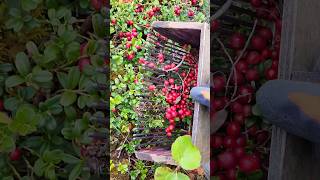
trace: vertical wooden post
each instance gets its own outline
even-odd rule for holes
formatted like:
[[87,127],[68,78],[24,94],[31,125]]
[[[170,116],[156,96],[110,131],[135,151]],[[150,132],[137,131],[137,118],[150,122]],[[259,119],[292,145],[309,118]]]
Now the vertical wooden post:
[[[283,9],[283,20],[281,45],[279,75],[279,79],[294,80],[299,77],[292,78],[292,74],[296,71],[303,71],[308,72],[313,65],[312,63],[315,58],[320,55],[320,23],[318,23],[318,18],[320,15],[320,0],[307,0],[303,1],[299,0],[284,0]],[[320,177],[320,160],[316,157],[320,152],[315,148],[317,145],[295,136],[287,133],[283,130],[273,126],[269,171],[268,180],[318,180]]]

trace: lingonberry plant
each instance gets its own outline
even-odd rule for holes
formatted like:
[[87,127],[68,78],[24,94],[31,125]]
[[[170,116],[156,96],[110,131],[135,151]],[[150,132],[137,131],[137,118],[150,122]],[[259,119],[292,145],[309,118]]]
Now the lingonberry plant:
[[[147,175],[137,174],[138,164],[136,159],[133,155],[135,149],[135,145],[139,145],[140,141],[130,141],[130,134],[135,124],[139,123],[139,116],[135,110],[140,103],[139,97],[147,93],[156,93],[161,95],[152,97],[152,101],[159,102],[159,105],[164,106],[168,105],[165,97],[158,86],[154,84],[149,84],[142,78],[147,75],[143,73],[143,66],[146,62],[145,56],[146,50],[146,42],[147,36],[150,32],[152,22],[157,21],[192,21],[203,22],[208,16],[208,12],[209,2],[205,1],[191,0],[182,1],[170,0],[145,0],[141,1],[137,0],[127,0],[125,1],[111,0],[111,6],[110,16],[111,14],[110,27],[111,39],[110,43],[111,57],[111,76],[110,80],[112,92],[110,105],[111,111],[111,115],[110,124],[112,137],[111,146],[111,154],[114,165],[117,167],[120,162],[128,164],[131,178],[133,179],[137,178],[144,179],[152,178],[152,169],[148,168]],[[173,124],[169,125],[165,119],[165,109],[162,113],[158,113],[158,116],[154,116],[154,120],[149,122],[146,128],[167,128],[168,136],[176,128]],[[169,81],[169,76],[166,83],[169,86],[176,84],[180,86],[177,79]],[[189,112],[179,112],[177,109],[173,115],[179,116],[191,114]],[[119,176],[119,178],[126,175],[113,170],[112,176]],[[159,62],[165,61],[163,54],[159,53],[157,57]],[[175,101],[173,95],[177,97],[178,93],[171,92],[171,102]],[[148,68],[154,68],[157,63],[149,63]],[[155,109],[155,107],[149,107],[149,109],[145,109],[144,113],[148,114],[150,109]],[[168,87],[162,90],[165,91],[170,89]],[[192,80],[187,81],[192,85]]]
[[106,54],[107,16],[107,1],[88,0],[74,1],[28,0],[0,1],[1,26],[0,68],[0,179],[48,179],[52,180],[59,179],[81,179],[98,178],[96,174],[104,177],[107,173],[106,162],[108,151],[106,147],[104,138],[99,138],[99,134],[108,132],[104,121],[100,124],[98,120],[105,117],[105,107],[100,111],[99,105],[107,96],[106,91],[100,91],[101,87],[107,86],[107,77],[105,73],[100,73],[99,69],[105,69],[108,62]]
[[[263,1],[261,0],[251,0],[249,4],[238,4],[239,8],[247,8],[247,10],[253,12],[251,16],[243,15],[237,16],[239,25],[235,25],[229,35],[223,34],[223,28],[227,28],[225,19],[213,19],[211,26],[211,30],[215,36],[214,39],[215,49],[212,55],[214,60],[212,63],[212,83],[213,81],[211,108],[212,119],[215,124],[220,124],[219,128],[215,127],[216,131],[211,135],[211,178],[216,180],[223,179],[233,180],[237,179],[242,180],[254,180],[267,179],[268,169],[270,137],[270,125],[266,122],[264,122],[258,109],[255,104],[255,93],[264,82],[277,78],[279,57],[281,28],[281,21],[280,10],[278,6],[278,1],[272,0]],[[245,27],[240,21],[250,22],[250,26]]]

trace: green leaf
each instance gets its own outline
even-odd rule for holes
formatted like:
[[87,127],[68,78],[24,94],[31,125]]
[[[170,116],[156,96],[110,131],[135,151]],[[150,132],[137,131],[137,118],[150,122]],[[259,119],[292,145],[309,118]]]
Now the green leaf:
[[102,15],[97,13],[92,16],[92,23],[94,31],[97,36],[101,38],[105,38],[107,35],[107,26]]
[[12,119],[8,117],[6,113],[2,112],[0,112],[0,123],[7,124],[9,124],[12,120]]
[[66,48],[66,49],[65,53],[68,60],[68,62],[72,62],[76,60],[77,60],[80,55],[80,44],[77,42],[73,42],[69,44]]
[[68,74],[67,81],[67,89],[72,89],[76,88],[79,82],[80,78],[80,71],[78,67],[72,67]]
[[179,173],[173,172],[171,174],[170,172],[166,178],[166,180],[190,180],[190,178],[186,175],[182,173],[178,172]]
[[82,109],[86,106],[87,96],[80,96],[78,99],[77,104],[80,109]]
[[261,116],[261,112],[257,104],[256,104],[252,107],[252,111],[253,115],[257,116]]
[[32,41],[28,41],[26,44],[26,48],[29,54],[34,55],[35,54],[39,54],[38,48],[37,48],[36,44]]
[[12,111],[15,111],[17,109],[21,102],[17,97],[13,97],[9,98],[4,101],[4,105],[5,109]]
[[34,171],[36,175],[40,177],[43,176],[45,167],[46,165],[40,157],[35,163],[34,166]]
[[155,180],[166,180],[166,176],[170,175],[168,174],[174,171],[172,170],[168,167],[158,167],[155,172],[154,176]]
[[18,52],[20,53],[17,53],[15,61],[15,65],[18,71],[22,76],[26,76],[31,71],[31,67],[28,56],[23,52]]
[[73,169],[69,175],[68,179],[71,180],[76,180],[78,178],[82,171],[83,165],[83,163],[81,162],[77,164]]
[[67,89],[68,85],[67,86],[68,78],[67,74],[60,72],[58,72],[57,75],[58,79],[60,83],[64,89]]
[[89,1],[87,0],[80,0],[80,7],[84,9],[87,8],[88,8],[89,4]]
[[183,168],[186,170],[192,170],[197,168],[200,167],[201,157],[201,156],[200,152],[198,148],[192,144],[192,141],[191,136],[187,135],[179,137],[178,137],[172,145],[172,146],[171,150],[173,159]]
[[61,162],[64,156],[64,152],[63,151],[59,149],[54,149],[56,150],[49,151],[45,151],[43,155],[43,160],[46,162],[54,164],[57,164]]
[[263,179],[263,172],[260,170],[252,173],[248,176],[248,180],[259,180]]
[[40,0],[21,0],[21,6],[23,10],[27,11],[34,10],[36,8],[37,8],[39,1]]
[[46,169],[45,174],[45,176],[50,180],[56,180],[56,175],[54,166],[50,166]]
[[44,51],[44,57],[45,55],[44,61],[45,59],[44,63],[47,63],[57,59],[60,52],[58,47],[54,46],[55,45],[51,45],[47,47],[46,47]]
[[66,163],[70,164],[74,164],[79,163],[80,159],[69,154],[66,154],[66,152],[63,156],[62,160]]
[[18,133],[23,136],[24,136],[31,133],[36,131],[37,129],[37,125],[40,120],[40,116],[34,111],[34,109],[29,106],[23,106],[19,108],[14,119],[9,125],[9,129],[14,132]]
[[47,71],[39,71],[32,74],[32,79],[37,82],[42,83],[50,82],[53,78],[53,76],[51,72]]
[[77,99],[77,96],[75,92],[73,92],[67,91],[63,93],[60,100],[60,104],[63,106],[69,106],[73,104]]
[[0,72],[6,73],[12,71],[13,69],[13,65],[9,63],[4,63],[0,64]]
[[19,85],[25,82],[25,80],[19,76],[17,75],[13,75],[6,79],[5,84],[6,88],[11,88]]
[[0,124],[0,152],[11,152],[15,147],[15,143],[12,132],[8,129],[7,125]]

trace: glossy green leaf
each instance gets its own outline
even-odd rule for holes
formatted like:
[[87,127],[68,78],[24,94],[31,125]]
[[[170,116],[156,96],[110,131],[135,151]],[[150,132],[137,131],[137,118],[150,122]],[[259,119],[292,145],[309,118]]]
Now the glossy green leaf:
[[13,75],[6,79],[5,84],[5,85],[7,88],[11,88],[19,85],[25,82],[25,80],[19,76],[15,75]]
[[82,171],[83,165],[83,163],[81,162],[77,164],[73,169],[69,175],[68,180],[76,180],[78,178]]
[[51,72],[47,71],[39,71],[32,74],[32,79],[36,82],[42,83],[49,82],[53,79],[53,76]]
[[76,88],[79,82],[80,78],[80,71],[78,67],[72,67],[69,71],[67,78],[67,89],[72,89]]
[[60,104],[64,106],[68,106],[73,104],[77,99],[77,94],[74,92],[67,91],[63,93],[60,100]]
[[30,74],[31,69],[31,65],[28,57],[24,52],[20,52],[18,53],[17,53],[15,61],[15,65],[18,71],[22,76],[26,76],[29,72]]
[[172,145],[171,150],[173,159],[183,168],[187,170],[192,170],[197,168],[200,167],[201,157],[201,156],[200,152],[198,148],[192,144],[192,141],[191,136],[187,135],[179,137],[178,137]]
[[36,131],[37,129],[38,122],[40,121],[40,115],[35,112],[34,109],[29,106],[23,106],[18,109],[13,121],[9,125],[9,129],[12,131],[24,136],[31,133]]

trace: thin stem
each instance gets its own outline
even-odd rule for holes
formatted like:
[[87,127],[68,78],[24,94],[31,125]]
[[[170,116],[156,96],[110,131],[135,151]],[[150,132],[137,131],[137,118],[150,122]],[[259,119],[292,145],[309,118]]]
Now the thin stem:
[[8,164],[12,170],[19,180],[21,180],[22,179],[20,175],[13,165],[10,163],[8,163]]

